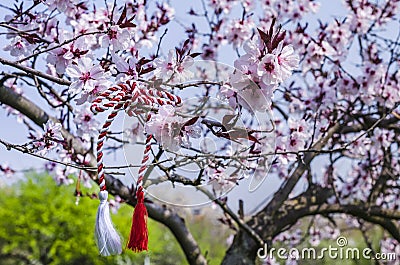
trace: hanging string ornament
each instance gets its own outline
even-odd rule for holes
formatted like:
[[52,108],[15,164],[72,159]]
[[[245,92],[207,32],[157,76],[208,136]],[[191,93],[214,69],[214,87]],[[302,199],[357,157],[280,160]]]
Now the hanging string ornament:
[[146,139],[145,148],[137,181],[136,185],[137,189],[136,193],[137,203],[133,213],[131,230],[129,240],[127,247],[135,252],[139,252],[141,251],[148,250],[148,241],[147,218],[147,210],[144,204],[143,179],[147,166],[146,164],[149,158],[149,154],[151,149],[151,143],[152,135],[148,135]]
[[[100,194],[99,192],[100,203],[97,214],[95,234],[98,247],[101,255],[107,256],[121,253],[121,240],[111,221],[109,210],[108,197],[104,175],[103,156],[102,152],[104,141],[110,126],[120,110],[125,110],[130,114],[139,112],[143,109],[150,109],[167,104],[176,106],[181,104],[181,98],[168,92],[152,89],[139,88],[134,81],[129,81],[110,88],[98,96],[93,102],[91,108],[92,112],[96,114],[113,108],[102,128],[98,137],[97,146],[97,168],[99,178]],[[151,141],[153,137],[150,133],[146,138],[145,147],[136,185],[136,195],[137,203],[133,213],[131,230],[129,240],[127,247],[135,252],[148,250],[147,210],[144,204],[144,200],[143,179],[146,171],[151,149]],[[152,117],[150,113],[147,117],[147,122]]]
[[[93,104],[91,109],[95,113],[104,111],[111,107],[113,108],[102,128],[98,137],[97,146],[97,170],[99,181],[100,192],[99,193],[100,205],[99,205],[96,218],[95,233],[96,242],[99,249],[100,254],[104,256],[119,254],[122,252],[120,236],[114,227],[111,220],[108,199],[108,193],[106,189],[103,161],[103,145],[110,126],[120,110],[124,108],[124,105],[128,103],[128,98],[125,91],[121,91],[111,99],[108,103],[104,104],[101,108],[96,105],[98,104]],[[99,96],[107,98],[106,95],[111,91],[108,91]]]

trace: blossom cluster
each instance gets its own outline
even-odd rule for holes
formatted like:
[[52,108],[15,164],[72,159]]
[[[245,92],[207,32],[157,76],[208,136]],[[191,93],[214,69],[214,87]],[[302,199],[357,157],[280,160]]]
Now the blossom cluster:
[[[284,43],[284,33],[277,32],[273,37],[266,35],[273,34],[273,23],[270,29],[270,33],[265,33],[261,31],[259,38],[247,41],[243,47],[246,53],[233,62],[237,70],[230,76],[230,86],[220,92],[227,97],[233,108],[236,102],[241,103],[242,99],[246,102],[240,104],[254,110],[265,108],[264,102],[252,102],[258,99],[262,99],[263,97],[254,96],[254,89],[260,88],[262,93],[267,101],[270,101],[276,88],[283,82],[287,80],[292,74],[293,70],[297,68],[299,63],[299,57],[294,51],[292,45]],[[256,88],[253,84],[257,84]]]
[[200,137],[201,130],[198,123],[188,125],[182,117],[176,115],[176,109],[171,105],[165,105],[160,107],[157,114],[152,116],[146,124],[145,130],[149,134],[153,135],[157,141],[161,143],[165,149],[172,151],[178,151],[181,145],[190,146],[190,137],[195,139]]
[[56,148],[60,146],[60,145],[64,139],[61,132],[62,127],[61,123],[56,123],[51,120],[49,120],[43,127],[44,132],[39,131],[35,131],[31,132],[30,137],[32,140],[32,144],[34,149],[39,155],[44,156],[51,150]]

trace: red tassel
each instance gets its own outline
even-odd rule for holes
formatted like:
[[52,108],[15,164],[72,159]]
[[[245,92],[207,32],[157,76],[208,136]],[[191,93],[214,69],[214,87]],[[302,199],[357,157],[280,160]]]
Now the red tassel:
[[144,204],[144,194],[140,186],[137,192],[137,204],[134,210],[131,229],[130,236],[128,244],[128,248],[136,252],[140,252],[148,249],[148,236],[147,219],[148,215],[147,210]]

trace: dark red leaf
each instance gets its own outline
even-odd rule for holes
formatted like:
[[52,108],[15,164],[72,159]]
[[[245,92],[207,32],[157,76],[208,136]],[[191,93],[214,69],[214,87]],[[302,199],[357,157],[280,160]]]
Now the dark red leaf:
[[255,143],[251,145],[249,152],[251,154],[260,154],[261,152],[261,150],[256,150],[255,147],[256,143]]
[[126,18],[127,10],[126,5],[125,5],[121,15],[117,23],[117,25],[121,25],[125,18]]
[[248,137],[249,140],[257,143],[260,143],[258,139],[255,137],[249,134]]
[[200,117],[196,116],[192,118],[187,121],[183,124],[183,127],[188,126],[190,126],[196,123],[199,118]]
[[39,42],[40,42],[40,38],[36,33],[30,34],[23,33],[22,35],[21,33],[21,37],[25,38],[30,44],[35,44]]
[[147,59],[144,57],[142,57],[138,62],[139,65],[144,65],[152,61],[153,60]]
[[191,39],[186,39],[183,45],[183,49],[184,48],[189,44],[190,40]]
[[266,33],[261,30],[262,29],[257,28],[258,32],[259,33],[261,38],[266,45],[269,41],[269,37]]
[[127,21],[131,22],[136,16],[136,14],[134,14],[131,18],[127,20]]
[[202,54],[203,53],[193,53],[188,56],[191,56],[193,58],[194,58]]
[[276,20],[276,18],[274,17],[271,23],[270,28],[268,32],[269,37],[270,41],[272,38],[274,29],[273,28],[275,24]]
[[142,69],[140,72],[140,74],[145,74],[150,72],[156,69],[153,67],[149,67],[145,69]]
[[131,22],[127,21],[119,25],[120,28],[123,28],[136,27],[136,24],[135,24]]

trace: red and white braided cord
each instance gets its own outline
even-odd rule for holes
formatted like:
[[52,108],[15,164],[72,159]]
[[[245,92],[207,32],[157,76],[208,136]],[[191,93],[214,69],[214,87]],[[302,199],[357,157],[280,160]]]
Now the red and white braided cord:
[[150,134],[146,136],[145,148],[143,153],[143,157],[141,162],[141,166],[139,169],[137,182],[136,183],[138,192],[141,192],[143,188],[143,180],[147,167],[147,163],[149,159],[149,155],[151,150],[151,143],[152,135]]
[[[141,90],[142,94],[146,95],[148,99],[154,98],[157,100],[157,104],[159,105],[163,105],[167,104],[174,105],[176,106],[181,104],[181,98],[177,96],[170,94],[172,93],[158,91],[154,92],[153,90],[149,90],[145,91]],[[141,166],[138,172],[137,187],[137,192],[141,192],[143,188],[143,180],[147,167],[147,163],[149,159],[149,155],[151,150],[151,140],[153,136],[152,134],[148,134],[146,138],[145,147],[141,164]],[[148,122],[151,118],[151,114],[148,114],[146,122]],[[165,98],[170,99],[168,100],[164,100]],[[157,99],[155,95],[159,96]]]
[[95,100],[94,99],[90,108],[93,113],[96,114],[100,112],[103,112],[113,107],[116,103],[115,98],[119,96],[127,97],[131,95],[133,90],[135,90],[136,86],[136,83],[133,83],[128,81],[127,83],[122,83],[115,86],[109,88],[98,96],[97,96]]
[[106,186],[104,177],[103,154],[103,147],[105,138],[108,132],[110,126],[120,110],[126,107],[126,106],[129,101],[124,92],[120,92],[117,96],[114,97],[110,103],[114,105],[113,111],[110,113],[99,134],[97,144],[97,170],[99,178],[99,182],[100,190],[102,191],[106,190]]
[[[103,151],[104,140],[111,124],[120,110],[126,110],[130,105],[134,105],[138,103],[145,106],[160,106],[168,104],[175,106],[179,106],[182,102],[181,98],[168,92],[159,90],[138,88],[135,81],[127,81],[126,83],[122,83],[115,86],[111,87],[99,95],[93,102],[91,106],[91,111],[95,114],[113,108],[102,128],[98,137],[97,146],[97,163],[100,189],[101,191],[106,190],[105,180],[104,180]],[[141,164],[138,174],[137,185],[137,190],[142,192],[143,180],[147,166],[151,149],[151,143],[152,135],[147,135],[146,140],[145,147]],[[148,122],[151,117],[150,113],[147,118]]]

